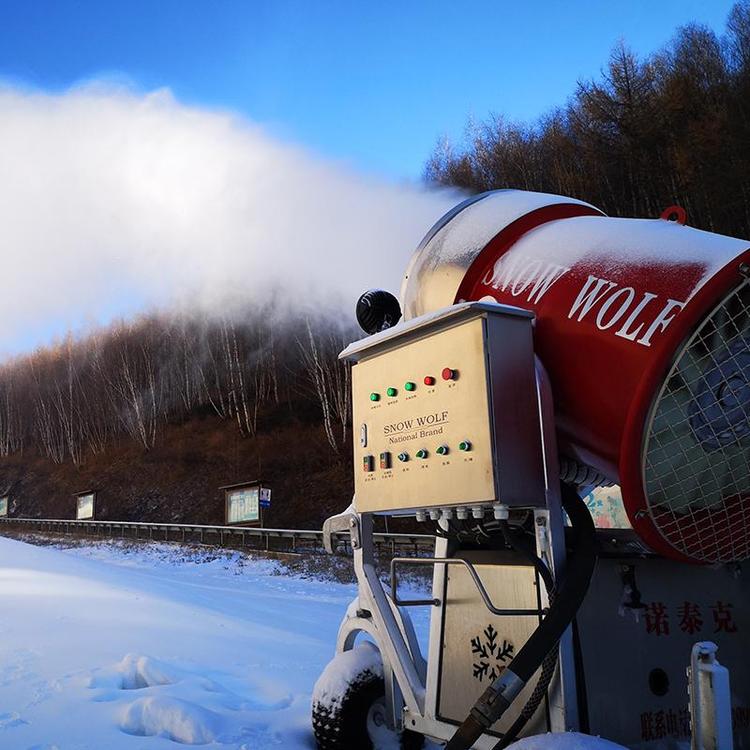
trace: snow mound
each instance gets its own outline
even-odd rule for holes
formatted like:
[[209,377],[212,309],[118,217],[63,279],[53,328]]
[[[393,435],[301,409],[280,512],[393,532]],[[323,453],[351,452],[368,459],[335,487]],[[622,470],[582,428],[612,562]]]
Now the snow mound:
[[510,746],[509,750],[624,750],[623,746],[598,737],[572,732],[566,733],[551,733],[536,735],[519,740]]
[[313,691],[313,701],[327,707],[334,707],[345,694],[349,685],[353,683],[357,677],[367,671],[379,677],[383,677],[383,669],[381,656],[376,646],[367,640],[348,651],[337,655],[326,667],[315,684]]
[[[160,738],[182,744],[199,745],[211,743],[234,746],[249,736],[265,745],[274,742],[275,731],[270,713],[289,709],[295,701],[285,685],[247,676],[238,679],[205,665],[194,665],[192,670],[146,656],[131,653],[115,664],[75,675],[60,683],[62,691],[68,686],[89,688],[95,692],[91,699],[97,703],[119,703],[115,713],[117,728],[125,734]],[[257,712],[265,712],[266,719],[261,718]]]
[[160,736],[178,743],[194,745],[207,744],[217,739],[222,729],[221,717],[212,711],[191,702],[175,698],[158,696],[138,699],[124,709],[119,724],[121,730],[128,734],[140,736]]
[[174,667],[149,657],[132,654],[128,654],[118,663],[110,668],[95,671],[88,680],[88,687],[95,688],[112,688],[122,690],[138,690],[155,686],[169,685],[179,681],[180,677]]

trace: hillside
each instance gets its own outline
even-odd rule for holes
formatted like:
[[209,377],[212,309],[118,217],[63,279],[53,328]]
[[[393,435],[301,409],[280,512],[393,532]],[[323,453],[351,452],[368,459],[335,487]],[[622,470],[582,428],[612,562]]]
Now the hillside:
[[90,456],[79,466],[67,462],[56,464],[32,450],[2,458],[0,462],[3,483],[10,496],[10,515],[61,518],[73,518],[76,514],[74,493],[91,489],[97,491],[97,519],[183,522],[215,524],[224,522],[224,497],[220,486],[261,478],[272,488],[272,508],[264,516],[265,526],[319,528],[326,516],[344,509],[351,500],[352,484],[348,453],[333,454],[319,422],[287,421],[249,438],[240,436],[235,425],[212,415],[193,416],[181,424],[164,426],[154,447],[146,451],[134,441],[123,438],[104,453]]
[[8,496],[11,516],[70,518],[74,513],[74,492],[97,490],[97,519],[224,523],[223,485],[261,479],[273,490],[272,506],[265,518],[266,526],[319,527],[325,517],[346,507],[352,495],[349,368],[337,361],[337,353],[355,334],[332,317],[293,314],[248,307],[229,318],[213,319],[157,313],[72,338],[0,366],[0,494]]

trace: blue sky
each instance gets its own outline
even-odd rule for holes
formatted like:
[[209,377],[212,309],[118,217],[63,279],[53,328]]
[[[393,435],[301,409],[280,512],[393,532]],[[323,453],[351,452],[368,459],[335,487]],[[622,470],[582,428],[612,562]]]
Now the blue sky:
[[623,38],[639,53],[649,53],[667,42],[678,25],[697,20],[721,31],[732,3],[724,0],[665,0],[628,2],[533,0],[506,2],[496,0],[412,2],[353,2],[198,0],[0,0],[0,77],[28,86],[58,91],[83,80],[98,78],[123,79],[144,90],[168,86],[180,100],[191,104],[231,109],[265,125],[271,132],[360,169],[399,179],[418,179],[425,160],[441,133],[460,138],[469,114],[480,119],[495,110],[516,119],[530,119],[571,95],[578,79],[596,76],[618,38]]

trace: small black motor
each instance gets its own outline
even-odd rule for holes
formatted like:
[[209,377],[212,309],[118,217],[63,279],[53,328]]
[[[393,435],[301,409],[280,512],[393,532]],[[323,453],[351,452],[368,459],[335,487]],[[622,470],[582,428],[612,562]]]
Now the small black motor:
[[356,317],[361,328],[368,334],[373,334],[394,326],[401,317],[401,307],[395,296],[385,290],[373,289],[363,293],[356,304]]

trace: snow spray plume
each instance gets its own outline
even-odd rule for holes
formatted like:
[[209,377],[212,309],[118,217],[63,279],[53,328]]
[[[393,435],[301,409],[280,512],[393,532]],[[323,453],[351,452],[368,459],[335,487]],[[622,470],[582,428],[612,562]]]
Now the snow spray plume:
[[130,90],[92,85],[53,95],[6,87],[0,90],[0,229],[3,251],[3,293],[0,297],[0,351],[18,350],[86,321],[102,321],[151,307],[172,305],[225,315],[233,300],[263,299],[270,289],[296,305],[299,300],[314,300],[314,305],[341,304],[351,317],[358,294],[377,285],[396,291],[411,252],[427,228],[456,201],[456,195],[366,178],[270,137],[261,128],[238,117],[182,105],[166,90],[141,95]]

